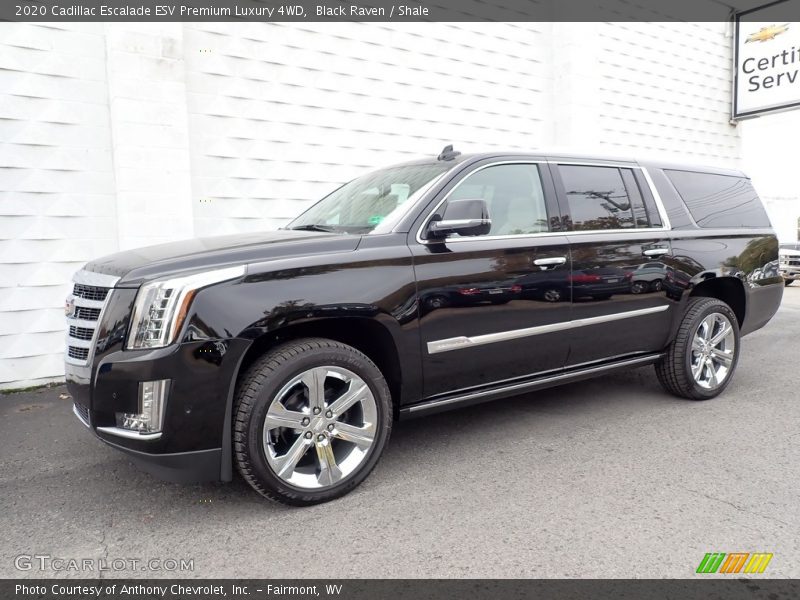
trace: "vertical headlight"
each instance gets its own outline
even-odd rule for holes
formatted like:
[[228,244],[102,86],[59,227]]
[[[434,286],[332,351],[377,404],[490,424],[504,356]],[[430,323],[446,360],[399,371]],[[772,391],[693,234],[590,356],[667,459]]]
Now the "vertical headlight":
[[196,292],[203,287],[240,277],[245,274],[245,266],[232,267],[143,284],[137,293],[126,348],[131,349],[157,348],[166,346],[174,341],[181,327]]

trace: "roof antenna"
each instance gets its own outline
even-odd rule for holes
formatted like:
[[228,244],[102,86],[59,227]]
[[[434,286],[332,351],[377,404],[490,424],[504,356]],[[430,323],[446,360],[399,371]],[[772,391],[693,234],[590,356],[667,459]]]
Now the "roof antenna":
[[449,145],[445,146],[437,158],[438,161],[449,161],[454,159],[462,153],[458,151],[454,151],[452,143]]

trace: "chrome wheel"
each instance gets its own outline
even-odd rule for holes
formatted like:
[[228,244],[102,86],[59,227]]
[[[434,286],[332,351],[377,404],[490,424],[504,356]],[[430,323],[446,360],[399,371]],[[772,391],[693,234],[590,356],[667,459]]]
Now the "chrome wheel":
[[730,321],[725,315],[715,312],[708,315],[703,319],[696,330],[692,341],[691,356],[691,371],[696,384],[705,389],[713,389],[722,384],[729,375],[735,355],[736,347],[736,340],[733,326]]
[[555,289],[549,289],[544,292],[544,299],[549,302],[558,302],[561,298],[561,294],[559,290]]
[[335,485],[357,470],[367,457],[375,439],[378,415],[376,399],[365,381],[348,369],[332,366],[320,366],[305,371],[292,379],[280,389],[270,404],[263,425],[263,447],[268,464],[278,477],[297,488],[318,489]]

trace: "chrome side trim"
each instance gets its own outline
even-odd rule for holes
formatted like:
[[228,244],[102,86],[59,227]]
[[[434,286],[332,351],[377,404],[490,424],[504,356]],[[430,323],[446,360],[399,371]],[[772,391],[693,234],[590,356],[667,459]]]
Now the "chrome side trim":
[[95,431],[105,433],[129,439],[150,441],[158,439],[162,436],[162,432],[147,434],[142,434],[132,431],[116,427],[97,427]]
[[659,353],[617,362],[563,373],[530,381],[517,383],[490,389],[468,393],[448,398],[428,401],[402,409],[400,414],[407,415],[421,412],[491,396],[511,392],[521,392],[559,382],[596,374],[621,368],[652,363],[659,359],[663,354]]
[[595,317],[584,318],[538,326],[475,336],[461,336],[428,342],[427,349],[429,354],[433,354],[493,343],[501,342],[571,329],[657,313],[668,309],[669,305],[660,306],[616,313]]
[[77,408],[73,402],[73,412],[80,422],[88,428],[91,429],[91,427],[90,423],[85,420],[82,415],[78,412]]

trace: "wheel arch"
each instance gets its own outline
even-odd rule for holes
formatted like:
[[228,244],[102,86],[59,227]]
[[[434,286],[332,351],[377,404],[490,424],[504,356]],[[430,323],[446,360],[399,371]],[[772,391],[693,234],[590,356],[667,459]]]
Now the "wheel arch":
[[386,379],[391,395],[394,419],[398,419],[402,388],[402,370],[398,349],[394,337],[387,326],[376,319],[361,317],[336,318],[332,317],[290,324],[262,335],[254,339],[244,355],[236,375],[237,382],[258,358],[281,343],[305,337],[328,338],[351,346],[363,353],[373,361]]
[[730,306],[736,316],[740,329],[743,327],[746,315],[746,305],[747,301],[744,286],[741,280],[732,276],[724,276],[722,277],[714,277],[706,279],[695,285],[690,293],[689,297],[706,297],[715,298],[723,302]]

